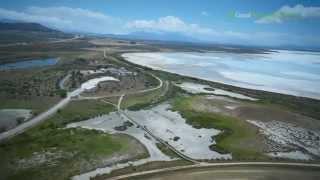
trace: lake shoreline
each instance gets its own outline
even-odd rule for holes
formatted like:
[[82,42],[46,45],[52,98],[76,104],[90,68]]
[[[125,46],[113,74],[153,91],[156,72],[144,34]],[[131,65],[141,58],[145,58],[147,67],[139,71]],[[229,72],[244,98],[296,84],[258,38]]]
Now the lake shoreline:
[[155,52],[147,53],[125,53],[121,55],[127,61],[154,69],[196,78],[230,85],[247,89],[259,90],[309,98],[320,100],[320,95],[318,89],[320,86],[316,80],[320,80],[319,67],[315,65],[320,61],[316,58],[320,55],[319,53],[307,53],[299,51],[275,51],[269,55],[253,54],[242,54],[236,53],[214,52],[201,53],[195,52],[181,52],[159,53]]
[[118,59],[132,66],[137,67],[143,69],[147,71],[151,71],[155,72],[160,76],[167,76],[174,81],[178,81],[185,80],[192,82],[200,83],[204,84],[209,85],[216,88],[220,88],[224,90],[230,91],[243,94],[251,97],[260,99],[255,103],[268,104],[273,104],[278,105],[284,108],[292,110],[297,113],[315,118],[320,120],[320,100],[315,99],[306,97],[297,96],[266,91],[246,88],[236,86],[218,82],[198,78],[179,74],[166,71],[153,69],[149,67],[137,64],[129,61],[122,56],[125,52],[120,52],[112,54]]

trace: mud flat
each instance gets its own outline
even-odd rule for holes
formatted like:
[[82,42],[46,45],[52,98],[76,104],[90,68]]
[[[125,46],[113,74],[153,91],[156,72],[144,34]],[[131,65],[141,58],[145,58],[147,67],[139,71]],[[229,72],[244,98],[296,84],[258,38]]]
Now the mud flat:
[[[126,114],[153,133],[155,135],[168,143],[183,154],[191,158],[198,159],[230,159],[232,158],[231,154],[223,154],[210,150],[209,146],[215,143],[213,136],[219,134],[221,130],[211,129],[196,129],[186,123],[185,119],[182,118],[179,113],[170,110],[170,104],[164,103],[148,110],[130,111],[126,111]],[[159,143],[154,138],[146,134],[142,128],[130,123],[126,117],[116,112],[111,112],[111,113],[85,121],[68,124],[66,128],[74,128],[78,127],[99,130],[108,133],[114,134],[115,133],[123,133],[132,136],[144,144],[149,154],[149,158],[137,160],[137,161],[115,164],[107,167],[94,170],[94,171],[72,177],[74,179],[86,180],[92,177],[94,177],[100,174],[107,174],[114,170],[130,166],[135,166],[144,164],[148,162],[157,161],[170,161],[176,159],[166,155],[157,147],[156,143]]]
[[202,93],[211,94],[217,95],[226,96],[239,99],[255,101],[259,99],[254,98],[241,94],[223,90],[222,89],[214,88],[208,85],[199,84],[188,82],[184,82],[180,84],[175,84],[184,90],[190,93],[194,94],[198,94]]
[[[68,128],[80,127],[83,128],[100,130],[104,132],[112,134],[119,133],[126,134],[131,136],[135,138],[143,144],[146,148],[148,152],[149,156],[148,158],[139,160],[122,163],[116,163],[112,165],[102,168],[100,168],[90,172],[75,176],[71,179],[78,180],[89,180],[91,176],[92,178],[100,174],[105,174],[109,173],[114,170],[124,168],[133,165],[137,166],[138,165],[144,164],[148,162],[155,161],[169,161],[174,159],[166,155],[159,150],[156,144],[158,142],[154,138],[147,135],[145,133],[141,128],[128,123],[125,117],[120,116],[117,112],[111,112],[111,113],[85,121],[74,123],[67,125]],[[118,162],[122,160],[118,159]]]
[[200,96],[198,95],[191,98],[189,104],[193,110],[204,112],[211,112],[239,118],[239,121],[244,121],[251,124],[255,127],[259,129],[261,135],[267,139],[260,142],[264,144],[263,152],[268,156],[277,158],[301,160],[318,160],[320,156],[320,130],[319,132],[320,125],[319,121],[315,119],[295,113],[294,113],[282,108],[258,104],[250,102],[243,102],[225,97],[210,95],[204,95]]
[[300,151],[290,151],[288,152],[275,152],[267,153],[268,156],[280,158],[285,159],[303,160],[312,160],[312,156],[309,155]]
[[290,149],[294,149],[286,152],[278,152],[268,153],[269,156],[275,157],[292,159],[307,160],[311,160],[313,156],[320,158],[320,131],[311,130],[300,127],[291,123],[288,123],[277,121],[264,122],[251,120],[246,120],[250,123],[253,124],[261,129],[261,133],[263,133],[268,138],[272,141],[279,144],[284,147]]
[[232,158],[231,154],[221,154],[217,152],[210,150],[209,146],[215,143],[214,136],[218,135],[222,131],[215,129],[204,129],[206,128],[197,129],[186,123],[186,121],[178,112],[170,111],[171,105],[164,103],[148,110],[132,111],[127,111],[127,114],[136,121],[142,124],[156,135],[165,141],[185,155],[194,159],[230,159]]

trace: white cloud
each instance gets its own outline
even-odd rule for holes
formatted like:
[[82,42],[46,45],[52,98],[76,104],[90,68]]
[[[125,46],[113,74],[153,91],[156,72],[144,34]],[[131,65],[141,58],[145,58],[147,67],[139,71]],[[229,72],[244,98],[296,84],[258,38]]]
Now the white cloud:
[[76,31],[98,33],[118,33],[123,31],[122,24],[121,20],[101,13],[79,8],[59,7],[49,7],[45,8],[41,7],[29,7],[25,10],[19,12],[0,8],[0,18],[5,19],[10,19],[23,21],[30,22],[35,22],[40,23],[47,26],[67,31]]
[[234,16],[237,18],[251,18],[252,16],[251,12],[244,13],[236,12],[235,12]]
[[[253,44],[267,45],[284,44],[305,45],[320,44],[320,38],[310,35],[301,36],[290,34],[284,34],[272,32],[240,32],[233,30],[218,30],[211,28],[201,26],[197,24],[185,22],[181,18],[173,16],[166,16],[151,20],[135,20],[127,22],[119,18],[107,15],[103,13],[93,11],[79,8],[59,7],[49,7],[45,8],[41,7],[29,7],[22,11],[16,11],[0,8],[0,19],[7,19],[41,23],[41,24],[58,29],[66,31],[99,33],[124,34],[136,31],[163,32],[170,32],[183,34],[197,39],[212,42],[227,43],[246,44],[255,45]],[[297,14],[301,17],[320,17],[319,8],[304,7],[300,5],[291,8],[286,6],[281,8],[276,14],[288,13],[288,12]],[[260,19],[262,21],[276,22],[278,21],[282,22],[283,18],[281,14],[274,17],[264,17],[270,20]]]
[[168,16],[164,17],[161,17],[156,20],[136,20],[126,23],[126,27],[132,30],[141,30],[145,31],[162,32],[173,32],[189,34],[198,35],[209,35],[215,33],[212,29],[199,26],[198,24],[190,24],[185,22],[179,18],[174,16]]
[[288,39],[294,39],[290,43],[293,44],[298,44],[303,38],[299,39],[295,39],[292,37],[290,35],[278,33],[268,32],[240,32],[231,30],[219,31],[209,28],[200,26],[196,24],[190,24],[184,21],[177,17],[171,16],[167,16],[165,17],[161,17],[155,20],[137,20],[126,23],[126,27],[132,31],[136,31],[159,32],[172,32],[185,34],[197,39],[202,40],[209,42],[229,43],[234,44],[244,44],[248,45],[261,44],[261,45],[284,44],[288,43]]
[[286,20],[293,19],[315,18],[320,18],[320,7],[315,7],[309,6],[311,7],[306,7],[302,5],[299,4],[292,7],[288,6],[287,5],[282,7],[278,10],[270,15],[266,16],[263,17],[257,20],[256,23],[262,23],[266,24],[271,23],[281,23]]
[[203,16],[209,16],[209,13],[205,11],[202,11],[201,14]]

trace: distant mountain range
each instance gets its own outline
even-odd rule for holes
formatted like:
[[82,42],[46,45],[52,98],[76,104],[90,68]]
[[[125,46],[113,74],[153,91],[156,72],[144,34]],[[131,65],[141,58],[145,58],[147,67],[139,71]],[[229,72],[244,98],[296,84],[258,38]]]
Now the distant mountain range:
[[73,37],[75,35],[68,33],[67,33],[53,29],[37,23],[21,22],[9,20],[0,20],[0,44],[13,44],[20,43],[41,42],[46,42],[50,40],[69,38]]
[[[41,33],[41,38],[45,37],[49,38],[54,38],[58,37],[59,38],[70,37],[72,33],[68,32],[64,32],[50,28],[38,23],[26,22],[16,21],[14,20],[0,19],[0,35],[6,35],[0,38],[0,43],[8,43],[12,37],[10,33],[9,36],[7,32],[14,32],[14,36],[19,36],[13,38],[17,41],[21,40],[30,41],[35,38],[38,38],[34,35],[30,37],[30,33],[19,33],[22,32],[36,32]],[[135,40],[149,40],[169,42],[187,42],[205,44],[211,44],[214,42],[206,41],[202,41],[180,33],[168,32],[156,32],[139,31],[126,34],[103,34],[83,33],[78,32],[74,34],[80,34],[93,35],[102,37],[106,37],[122,39]],[[312,50],[319,51],[320,47],[302,47],[298,46],[286,45],[287,46],[281,45],[283,46],[255,46],[262,48],[268,48],[296,50]],[[231,45],[241,45],[239,44],[228,44]],[[219,43],[217,44],[224,45]]]
[[157,33],[151,32],[137,31],[139,32],[134,32],[124,35],[108,35],[106,36],[111,36],[121,38],[139,40],[151,40],[164,41],[168,41],[187,42],[200,42],[200,41],[194,38],[178,33],[171,33],[165,32]]
[[139,32],[134,32],[127,35],[126,36],[133,39],[151,40],[166,41],[171,41],[188,42],[200,42],[200,41],[196,39],[189,36],[184,35],[179,33],[167,33],[169,32],[163,33],[155,33],[151,32],[137,31]]
[[0,31],[8,31],[12,30],[17,31],[27,31],[44,32],[59,32],[59,31],[49,28],[38,23],[34,23],[20,22],[15,22],[1,21],[0,24]]

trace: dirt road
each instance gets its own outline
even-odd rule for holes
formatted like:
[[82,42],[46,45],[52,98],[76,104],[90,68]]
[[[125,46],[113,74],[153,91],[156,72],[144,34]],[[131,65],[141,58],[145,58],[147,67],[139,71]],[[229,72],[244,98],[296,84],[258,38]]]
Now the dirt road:
[[129,179],[168,180],[174,180],[178,179],[191,180],[200,179],[204,180],[221,179],[282,179],[288,179],[292,180],[297,179],[320,179],[320,164],[294,163],[260,162],[235,162],[233,163],[203,163],[191,165],[159,169],[140,172],[118,176],[108,179],[111,180]]

